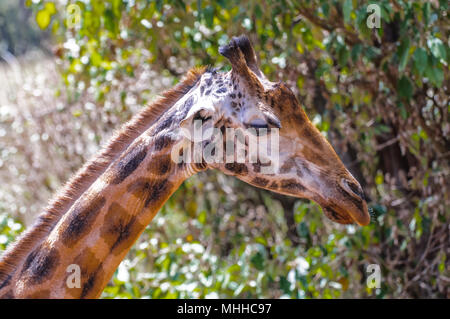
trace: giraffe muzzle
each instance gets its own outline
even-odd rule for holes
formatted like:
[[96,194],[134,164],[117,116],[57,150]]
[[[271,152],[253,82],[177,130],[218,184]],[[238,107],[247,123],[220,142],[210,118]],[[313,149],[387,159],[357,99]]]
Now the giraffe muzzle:
[[344,178],[342,178],[338,187],[338,200],[334,206],[328,208],[335,213],[330,212],[330,215],[334,217],[335,215],[340,216],[344,223],[349,223],[349,219],[361,226],[367,226],[370,222],[370,215],[369,215],[366,201],[366,197],[363,190],[359,184],[355,181]]
[[370,215],[369,215],[364,193],[361,187],[357,182],[343,178],[342,178],[339,183],[334,185],[334,191],[326,197],[317,200],[321,206],[326,217],[335,222],[342,224],[351,224],[355,223],[361,226],[367,226],[370,222]]

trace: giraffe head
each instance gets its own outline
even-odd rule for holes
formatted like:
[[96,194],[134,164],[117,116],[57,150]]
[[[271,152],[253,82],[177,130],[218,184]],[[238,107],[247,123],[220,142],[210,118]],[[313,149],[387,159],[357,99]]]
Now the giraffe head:
[[[181,123],[181,127],[193,132],[197,126],[202,128],[199,140],[203,150],[201,160],[204,167],[215,168],[255,186],[280,193],[312,200],[319,204],[328,218],[342,224],[356,223],[360,225],[367,225],[370,221],[363,190],[357,181],[345,167],[327,140],[310,121],[291,90],[282,82],[271,82],[266,78],[258,67],[255,53],[247,37],[233,38],[229,44],[219,48],[219,52],[231,62],[232,70],[226,73],[220,73],[214,70],[206,71],[191,92],[195,97],[189,110]],[[233,146],[230,153],[228,145],[239,143],[244,147]],[[236,154],[237,150],[241,151],[243,158],[237,159]],[[267,147],[266,152],[259,152],[262,147]],[[235,136],[230,139],[231,128]],[[214,155],[209,159],[205,154]]]

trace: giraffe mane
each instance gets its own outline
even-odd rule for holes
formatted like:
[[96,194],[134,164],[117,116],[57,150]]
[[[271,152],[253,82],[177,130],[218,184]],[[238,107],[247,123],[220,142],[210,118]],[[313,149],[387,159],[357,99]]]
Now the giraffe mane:
[[170,108],[196,84],[200,78],[210,68],[201,67],[190,69],[183,80],[173,88],[166,91],[154,102],[136,114],[122,128],[117,130],[105,145],[71,177],[47,205],[34,224],[6,249],[0,259],[0,289],[7,285],[15,269],[23,260],[28,252],[40,243],[73,204],[94,182],[135,139],[154,124]]

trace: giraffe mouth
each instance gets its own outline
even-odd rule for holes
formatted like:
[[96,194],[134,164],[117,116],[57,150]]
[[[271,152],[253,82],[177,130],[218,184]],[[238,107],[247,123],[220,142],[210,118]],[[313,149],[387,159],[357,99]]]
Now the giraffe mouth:
[[345,213],[341,213],[330,207],[322,207],[323,211],[326,217],[335,222],[342,224],[351,224],[355,222],[351,216],[349,214]]
[[330,204],[322,206],[323,211],[325,215],[331,220],[338,223],[343,224],[351,224],[355,223],[361,226],[367,226],[370,222],[370,217],[367,211],[367,207],[365,202],[363,202],[361,210],[357,210],[349,208],[348,209],[334,204]]

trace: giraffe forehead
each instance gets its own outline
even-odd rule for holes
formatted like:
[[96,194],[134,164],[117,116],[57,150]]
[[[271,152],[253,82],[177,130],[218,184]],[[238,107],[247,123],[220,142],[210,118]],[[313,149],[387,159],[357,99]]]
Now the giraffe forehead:
[[226,73],[205,74],[201,82],[200,89],[199,87],[201,97],[211,98],[220,109],[221,113],[230,118],[234,117],[239,119],[241,112],[245,107],[249,107],[251,105],[256,105],[257,102],[251,103],[250,96],[246,87],[242,84],[240,79],[232,76],[231,71]]
[[203,74],[195,91],[195,95],[197,95],[199,104],[201,104],[202,99],[210,99],[217,108],[217,111],[230,119],[235,119],[239,122],[247,122],[249,117],[256,116],[263,110],[268,110],[272,109],[277,98],[277,94],[270,94],[270,92],[280,86],[280,83],[272,82],[263,77],[258,79],[264,91],[251,94],[248,84],[245,80],[230,71],[225,73],[219,73],[215,71]]

